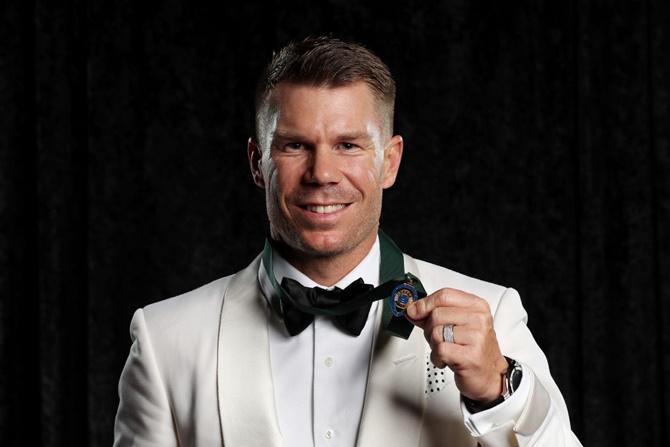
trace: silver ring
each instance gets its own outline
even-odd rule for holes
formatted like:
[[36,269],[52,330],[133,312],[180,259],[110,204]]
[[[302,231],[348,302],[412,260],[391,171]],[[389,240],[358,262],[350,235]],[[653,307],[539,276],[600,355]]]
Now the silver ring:
[[454,343],[454,325],[452,324],[447,324],[443,326],[443,338],[445,342],[450,343]]

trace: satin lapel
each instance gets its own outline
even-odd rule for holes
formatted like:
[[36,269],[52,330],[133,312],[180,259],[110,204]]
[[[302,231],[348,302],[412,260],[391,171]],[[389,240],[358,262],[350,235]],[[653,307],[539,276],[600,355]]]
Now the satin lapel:
[[[406,447],[419,445],[423,415],[425,408],[425,340],[421,331],[415,328],[407,341],[379,331],[374,339],[363,411],[357,445],[362,446]],[[405,270],[419,276],[416,265],[412,259],[404,256]],[[382,306],[379,306],[376,317],[376,325],[380,327]]]
[[247,445],[280,446],[281,440],[276,414],[268,342],[268,317],[270,309],[258,286],[257,278],[260,256],[248,267],[233,277],[225,293],[220,319],[217,361],[217,386],[221,428],[225,445]]

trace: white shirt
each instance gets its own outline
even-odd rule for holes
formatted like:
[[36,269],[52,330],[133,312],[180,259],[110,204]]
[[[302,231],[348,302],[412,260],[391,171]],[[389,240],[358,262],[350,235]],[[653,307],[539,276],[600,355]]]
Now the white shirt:
[[[290,336],[282,322],[274,317],[269,330],[269,347],[277,416],[284,446],[295,447],[355,446],[363,406],[374,331],[374,317],[378,302],[372,304],[366,324],[358,337],[352,336],[339,329],[328,317],[316,316],[314,322],[298,335]],[[354,269],[334,285],[343,289],[359,278],[376,287],[379,283],[380,255],[378,238],[369,253]],[[284,277],[294,279],[306,287],[327,287],[317,284],[282,258],[277,251],[273,251],[273,268],[276,279],[280,284]],[[272,292],[263,287],[265,296],[269,299]]]
[[[282,321],[273,317],[269,326],[269,347],[276,409],[283,445],[293,447],[312,447],[355,446],[363,407],[374,332],[374,317],[379,301],[372,304],[366,324],[358,338],[347,334],[333,324],[331,320],[322,316],[316,316],[313,323],[295,337],[289,335]],[[530,392],[530,381],[525,373],[517,391],[506,401],[488,410],[473,415],[461,404],[465,425],[474,436],[482,435],[510,420],[516,421]],[[377,239],[369,253],[354,269],[334,285],[343,289],[359,278],[375,287],[379,285],[380,265],[379,239]],[[273,268],[276,279],[280,284],[284,277],[294,279],[306,287],[316,287],[329,288],[315,282],[291,265],[277,252],[273,250]],[[268,281],[263,277],[265,270],[261,268],[259,280],[265,297],[270,301],[274,292]]]

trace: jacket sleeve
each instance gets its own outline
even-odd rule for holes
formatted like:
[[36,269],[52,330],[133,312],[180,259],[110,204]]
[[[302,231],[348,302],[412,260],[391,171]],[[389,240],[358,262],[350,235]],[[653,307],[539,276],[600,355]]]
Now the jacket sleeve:
[[494,313],[494,326],[503,354],[518,361],[523,364],[523,380],[527,382],[525,386],[528,390],[523,403],[511,418],[507,412],[505,418],[496,419],[502,412],[496,412],[494,407],[486,417],[485,430],[480,432],[473,424],[468,427],[471,433],[482,446],[539,446],[562,447],[582,446],[571,430],[567,409],[563,398],[550,373],[548,363],[544,354],[536,342],[527,326],[527,314],[522,305],[518,292],[513,289],[506,289],[502,296]]
[[114,447],[139,446],[159,446],[164,447],[177,446],[178,442],[168,398],[152,346],[151,338],[148,331],[143,311],[139,309],[135,313],[131,322],[130,331],[132,342],[129,355],[121,375],[118,389],[120,401],[115,421],[114,434]]

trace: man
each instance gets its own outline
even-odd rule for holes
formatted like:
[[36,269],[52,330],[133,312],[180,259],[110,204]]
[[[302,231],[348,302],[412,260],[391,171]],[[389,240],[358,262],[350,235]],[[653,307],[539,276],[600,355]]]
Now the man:
[[570,429],[566,406],[549,372],[545,357],[526,328],[526,315],[516,291],[468,277],[402,254],[379,227],[383,189],[393,186],[403,153],[403,139],[392,133],[395,86],[387,67],[364,47],[329,38],[312,38],[289,45],[274,56],[259,85],[256,104],[256,137],[248,142],[248,156],[254,182],[265,190],[270,236],[263,253],[242,271],[188,293],[136,311],[130,328],[133,344],[119,384],[120,401],[115,428],[115,445],[342,446],[493,446],[516,445],[571,446],[580,444]]

